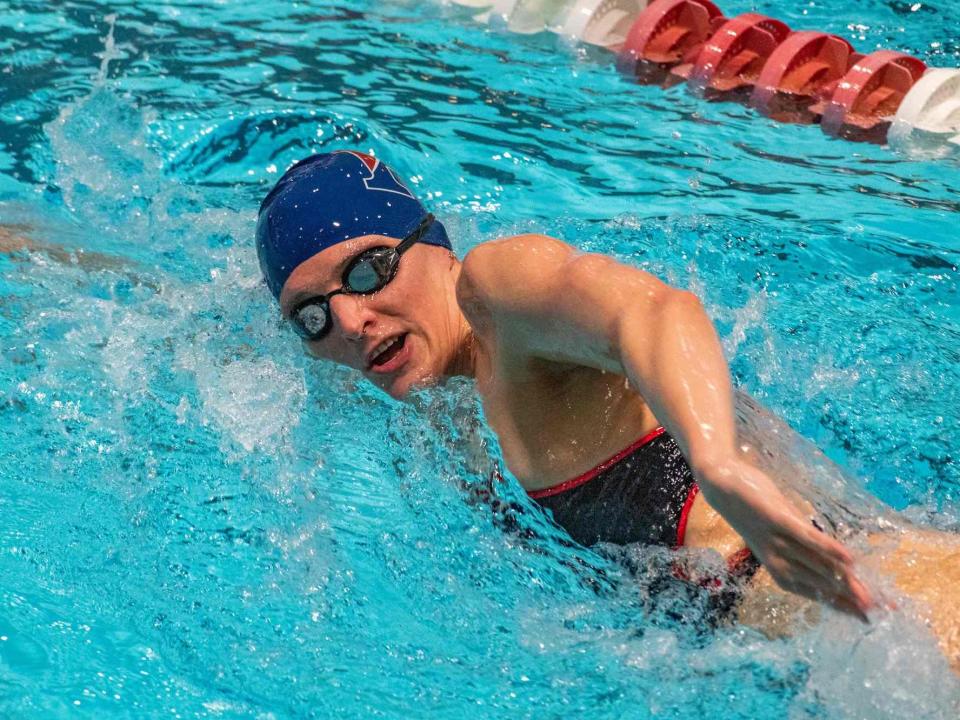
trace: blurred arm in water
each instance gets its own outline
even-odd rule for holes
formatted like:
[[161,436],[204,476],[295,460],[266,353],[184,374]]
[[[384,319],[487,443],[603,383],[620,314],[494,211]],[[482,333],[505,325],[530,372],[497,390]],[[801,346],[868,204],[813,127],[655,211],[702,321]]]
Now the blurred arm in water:
[[0,253],[15,259],[29,260],[31,254],[40,253],[58,263],[66,265],[75,265],[88,272],[107,271],[116,272],[126,276],[132,283],[153,289],[157,289],[156,283],[144,274],[137,272],[129,260],[93,251],[88,251],[81,249],[70,249],[58,244],[41,241],[32,236],[33,228],[23,224],[0,225]]

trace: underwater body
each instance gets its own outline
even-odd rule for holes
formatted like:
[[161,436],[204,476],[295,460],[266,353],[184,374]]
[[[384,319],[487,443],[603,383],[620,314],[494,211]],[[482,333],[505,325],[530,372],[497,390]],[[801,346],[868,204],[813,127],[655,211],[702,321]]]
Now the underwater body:
[[[668,554],[652,548],[588,549],[567,544],[512,480],[497,488],[501,501],[527,508],[517,519],[533,537],[504,532],[498,509],[470,502],[471,489],[486,488],[500,454],[467,381],[421,392],[412,405],[397,404],[352,373],[306,358],[262,282],[252,242],[257,206],[286,167],[313,152],[354,147],[388,161],[447,227],[458,255],[485,240],[526,231],[550,234],[587,251],[607,253],[699,294],[717,326],[739,388],[744,436],[779,463],[806,468],[797,485],[826,513],[853,530],[908,519],[952,532],[960,529],[960,476],[956,456],[960,361],[960,168],[955,159],[899,154],[885,147],[831,140],[814,127],[771,123],[742,105],[705,102],[681,88],[642,87],[615,72],[608,54],[548,33],[522,37],[476,22],[468,9],[430,2],[205,2],[5,2],[0,17],[0,221],[41,248],[27,257],[0,255],[0,409],[4,425],[0,486],[0,717],[354,718],[359,717],[627,717],[954,718],[960,691],[927,631],[897,612],[864,626],[830,612],[792,637],[770,639],[744,626],[705,628],[698,600],[678,588],[651,590]],[[833,31],[864,47],[895,47],[937,66],[960,66],[960,7],[951,2],[790,5],[779,0],[758,8],[795,25]],[[757,7],[727,1],[731,14]],[[766,418],[758,402],[793,428]]]

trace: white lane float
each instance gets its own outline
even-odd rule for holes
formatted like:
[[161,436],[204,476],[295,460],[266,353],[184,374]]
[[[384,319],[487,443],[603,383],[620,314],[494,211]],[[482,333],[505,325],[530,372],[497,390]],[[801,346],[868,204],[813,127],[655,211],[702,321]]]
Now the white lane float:
[[948,143],[960,150],[960,68],[934,68],[928,70],[911,88],[899,106],[888,135],[891,146],[901,149],[927,149]]
[[532,34],[557,27],[571,4],[571,0],[494,0],[487,3],[490,7],[489,13],[478,15],[477,19],[481,21],[485,20],[495,24],[503,24],[509,31],[521,34]]
[[623,45],[633,23],[643,10],[647,7],[649,0],[578,0],[567,14],[560,32],[567,37],[616,51]]

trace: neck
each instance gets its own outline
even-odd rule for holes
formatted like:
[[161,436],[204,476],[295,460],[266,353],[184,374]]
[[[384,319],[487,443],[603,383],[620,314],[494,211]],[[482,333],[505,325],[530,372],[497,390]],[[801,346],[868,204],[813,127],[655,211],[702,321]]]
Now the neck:
[[[457,350],[443,374],[447,377],[455,377],[459,376],[471,378],[476,377],[477,358],[479,351],[479,346],[472,328],[458,305],[457,310],[457,329],[455,333],[456,340],[455,345]],[[455,289],[461,268],[461,263],[455,259],[452,269],[452,277]],[[455,290],[452,296],[456,297]]]
[[478,346],[472,329],[463,317],[461,327],[458,335],[457,352],[448,366],[445,373],[447,377],[461,376],[471,378],[475,377]]

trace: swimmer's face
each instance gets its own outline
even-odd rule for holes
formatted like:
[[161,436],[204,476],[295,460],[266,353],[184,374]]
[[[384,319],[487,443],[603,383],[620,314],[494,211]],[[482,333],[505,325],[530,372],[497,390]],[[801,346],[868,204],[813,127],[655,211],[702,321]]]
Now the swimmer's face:
[[[455,286],[457,261],[447,249],[416,243],[401,257],[396,275],[384,288],[370,295],[338,294],[328,300],[333,324],[328,334],[318,340],[304,342],[305,350],[314,357],[331,360],[358,370],[393,397],[402,399],[412,388],[432,383],[444,376],[459,352],[463,318],[456,301]],[[381,236],[365,236],[340,243],[321,252],[299,265],[285,283],[280,296],[281,313],[288,318],[292,309],[309,298],[327,294],[343,285],[343,271],[354,257],[372,247],[398,245],[398,240]]]

